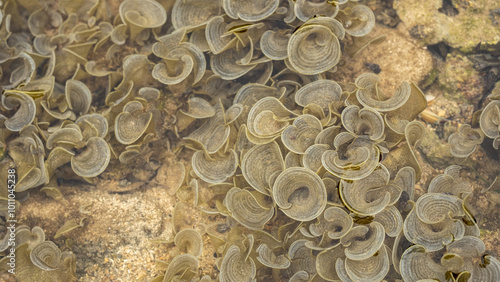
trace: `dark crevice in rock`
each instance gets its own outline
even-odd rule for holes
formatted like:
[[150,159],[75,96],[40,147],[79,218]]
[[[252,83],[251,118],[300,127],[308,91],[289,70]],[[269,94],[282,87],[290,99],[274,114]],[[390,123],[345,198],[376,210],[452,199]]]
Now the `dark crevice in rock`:
[[496,82],[500,80],[500,43],[494,44],[487,44],[479,43],[474,49],[473,54],[467,56],[474,64],[474,68],[480,72],[484,81],[484,85],[480,100],[475,106],[475,111],[476,111],[482,108],[484,103],[487,99],[488,95],[490,95],[494,87]]
[[497,9],[490,10],[489,17],[493,25],[499,25],[500,21],[500,8],[495,8]]
[[481,98],[477,104],[474,109],[474,111],[476,111],[483,108],[483,105],[486,99],[491,93],[495,86],[496,82],[500,80],[500,72],[499,68],[492,68],[486,72],[483,77],[484,77],[485,87],[484,85],[483,92]]
[[409,34],[413,37],[420,39],[424,39],[427,36],[425,31],[425,27],[422,25],[416,25],[409,29]]
[[443,0],[443,2],[442,7],[438,9],[438,11],[448,16],[453,17],[459,14],[459,12],[457,8],[455,8],[451,0]]
[[430,52],[434,55],[438,56],[440,58],[444,61],[446,61],[447,54],[450,53],[451,49],[451,47],[447,45],[447,44],[443,42],[439,42],[439,43],[432,45],[430,45],[427,47]]
[[366,67],[371,71],[376,74],[379,74],[381,71],[381,69],[379,65],[374,63],[365,62],[364,64],[365,66]]
[[483,142],[482,144],[481,142],[481,146],[485,151],[487,156],[494,160],[500,160],[500,151],[495,149],[493,146],[493,139],[487,138],[485,138]]
[[397,14],[396,10],[393,8],[393,4],[394,0],[390,0],[380,1],[380,0],[375,3],[378,3],[371,8],[374,12],[376,19],[377,22],[386,26],[393,28],[395,28],[401,20],[400,19]]

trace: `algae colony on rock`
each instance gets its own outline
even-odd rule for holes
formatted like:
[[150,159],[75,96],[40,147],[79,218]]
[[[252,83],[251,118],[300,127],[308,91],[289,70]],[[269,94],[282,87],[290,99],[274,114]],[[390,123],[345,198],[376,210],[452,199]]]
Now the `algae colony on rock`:
[[[499,171],[498,154],[500,143],[500,83],[500,49],[498,44],[496,4],[485,1],[434,1],[421,9],[432,9],[428,22],[407,5],[414,1],[284,0],[144,0],[40,1],[10,0],[0,2],[0,154],[0,278],[13,281],[316,281],[500,281],[500,262],[486,250],[484,227],[474,215],[479,197],[491,196],[490,207],[496,210],[500,180],[493,175],[473,177],[462,172],[481,160],[491,164],[487,173]],[[437,44],[421,55],[428,60],[427,77],[420,75],[420,83],[404,80],[383,84],[399,74],[385,71],[366,53],[383,47],[386,38],[394,38],[393,28],[418,35],[412,44]],[[482,34],[474,34],[474,45],[444,34],[436,25],[449,25],[453,16],[468,22],[488,9],[492,11]],[[478,106],[472,118],[452,132],[437,133],[437,129],[452,128],[456,102]],[[11,198],[7,179],[16,178],[15,203]],[[11,236],[15,243],[16,264],[10,263]],[[15,230],[7,228],[13,213],[18,222]],[[434,112],[436,105],[445,105],[450,111]],[[478,8],[469,11],[464,2]],[[356,60],[362,67],[354,71]],[[488,81],[479,77],[486,72]]]

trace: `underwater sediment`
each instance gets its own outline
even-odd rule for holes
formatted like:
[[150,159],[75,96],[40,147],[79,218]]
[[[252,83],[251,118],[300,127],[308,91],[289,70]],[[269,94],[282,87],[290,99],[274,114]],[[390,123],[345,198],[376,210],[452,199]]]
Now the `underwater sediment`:
[[[0,6],[0,86],[2,90],[0,121],[0,233],[2,279],[24,281],[128,280],[135,281],[416,281],[426,279],[444,281],[500,281],[500,264],[481,239],[485,232],[474,212],[479,205],[471,199],[491,197],[488,206],[495,215],[499,180],[492,175],[471,177],[468,173],[481,161],[491,165],[487,172],[499,171],[498,154],[500,143],[500,90],[498,73],[500,50],[492,38],[477,46],[474,55],[464,57],[459,52],[470,52],[470,45],[454,45],[442,37],[416,36],[414,59],[428,64],[413,74],[418,80],[398,79],[402,69],[388,71],[390,63],[379,63],[374,54],[385,53],[384,40],[394,41],[390,51],[396,57],[410,40],[390,30],[414,19],[400,0],[392,5],[375,1],[241,0],[152,0],[36,1],[8,0]],[[452,117],[465,105],[478,104],[473,119],[460,119],[461,126],[452,132]],[[443,42],[429,48],[443,58],[435,58],[417,44]],[[448,106],[444,112],[432,112],[432,103]],[[453,17],[449,6],[436,18]],[[15,229],[8,228],[13,213],[17,221]],[[432,21],[416,29],[432,30]],[[8,179],[15,179],[15,197],[9,184]],[[11,260],[11,247],[15,252],[15,265]],[[488,21],[495,26],[495,12]],[[488,73],[488,81],[479,74]]]

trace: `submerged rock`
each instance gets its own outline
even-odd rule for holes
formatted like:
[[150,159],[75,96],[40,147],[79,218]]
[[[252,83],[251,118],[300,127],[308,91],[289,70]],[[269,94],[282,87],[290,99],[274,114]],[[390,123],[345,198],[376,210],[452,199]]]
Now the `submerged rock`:
[[448,54],[445,62],[442,63],[438,78],[439,83],[443,90],[445,90],[443,94],[450,99],[459,101],[470,100],[474,100],[480,96],[483,91],[484,83],[478,71],[473,68],[474,63],[464,56],[452,54]]
[[479,43],[495,43],[500,41],[500,25],[498,21],[498,16],[496,12],[500,7],[500,2],[493,0],[472,0],[458,1],[454,0],[450,1],[436,0],[421,1],[417,0],[394,0],[394,6],[401,20],[406,24],[409,31],[414,37],[421,39],[424,44],[432,45],[442,41],[454,48],[460,48],[464,51],[469,51]]

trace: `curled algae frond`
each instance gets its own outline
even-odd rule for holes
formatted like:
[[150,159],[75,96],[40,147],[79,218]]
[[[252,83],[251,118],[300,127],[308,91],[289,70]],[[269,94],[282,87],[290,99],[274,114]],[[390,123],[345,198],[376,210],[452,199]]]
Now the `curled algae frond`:
[[449,136],[448,142],[451,147],[451,153],[456,157],[460,158],[464,158],[470,156],[475,150],[477,146],[483,142],[484,136],[483,132],[479,129],[472,129],[470,125],[466,124],[460,127],[458,132],[454,133]]
[[317,218],[323,211],[326,206],[326,189],[320,177],[312,171],[305,168],[299,168],[293,167],[285,170],[279,174],[274,183],[273,189],[273,198],[276,203],[285,214],[291,218],[298,221],[308,221]]
[[266,223],[271,219],[274,214],[274,208],[270,206],[267,207],[259,202],[256,197],[262,196],[259,194],[253,195],[252,192],[235,187],[233,187],[227,193],[224,199],[224,203],[230,212],[232,217],[241,224],[250,229],[259,230],[263,229]]
[[309,75],[313,75],[322,73],[335,67],[340,60],[341,54],[340,42],[335,32],[329,25],[324,25],[307,22],[291,35],[287,48],[288,54],[287,58],[291,68],[297,72]]
[[8,118],[0,114],[0,118],[5,118],[4,124],[7,129],[11,131],[18,132],[24,127],[32,123],[35,117],[35,109],[36,105],[32,97],[23,92],[13,91],[6,91],[2,97],[2,104],[4,108],[8,110],[10,109],[19,108],[16,112],[12,117]]
[[122,23],[126,23],[131,39],[135,39],[144,29],[161,27],[167,21],[167,15],[162,5],[155,1],[149,0],[144,1],[132,0],[126,0],[120,4],[119,11]]
[[[53,241],[45,241],[45,233],[40,227],[36,226],[30,231],[27,226],[18,226],[16,233],[16,266],[19,267],[19,271],[16,271],[16,278],[22,280],[50,280],[55,279],[59,281],[76,281],[76,258],[75,254],[69,251],[62,251]],[[1,269],[7,272],[8,268],[7,264],[9,258],[5,257],[0,260]]]
[[[350,66],[343,56],[355,54],[368,45],[379,43],[385,37],[367,38],[376,24],[373,10],[357,1],[339,0],[229,0],[123,1],[112,10],[106,1],[55,1],[56,5],[20,0],[0,4],[0,86],[2,91],[0,121],[0,148],[3,155],[0,169],[12,164],[18,173],[17,193],[38,187],[62,203],[68,202],[56,187],[66,171],[72,171],[70,177],[90,182],[108,172],[160,186],[165,195],[179,196],[172,213],[173,238],[159,238],[153,241],[172,245],[172,261],[159,263],[164,274],[152,281],[258,281],[262,280],[313,281],[415,281],[419,280],[500,281],[500,262],[487,254],[484,243],[479,238],[480,230],[467,204],[473,188],[459,177],[460,166],[451,166],[429,182],[428,191],[418,198],[415,187],[423,174],[415,153],[426,128],[415,119],[427,106],[424,94],[415,84],[403,81],[391,96],[380,91],[383,78],[369,72],[351,79],[352,87],[333,80],[336,70]],[[75,281],[76,273],[75,254],[46,239],[42,228],[20,226],[16,232],[16,250],[19,260],[19,281]],[[473,125],[463,125],[448,138],[452,154],[462,160],[470,156],[486,137],[493,140],[493,149],[500,145],[500,106],[497,86]],[[71,218],[55,233],[54,240],[84,225]],[[210,251],[217,259],[210,276],[199,270]],[[220,222],[196,226],[191,212],[200,212]],[[8,250],[8,233],[0,242],[1,251]],[[0,183],[0,200],[6,201],[7,189]],[[6,256],[2,256],[0,268],[5,269]]]
[[127,145],[133,144],[135,142],[145,133],[152,122],[152,113],[144,111],[144,107],[142,103],[138,101],[130,101],[123,107],[123,111],[116,117],[115,122],[114,130],[116,139],[121,143]]

